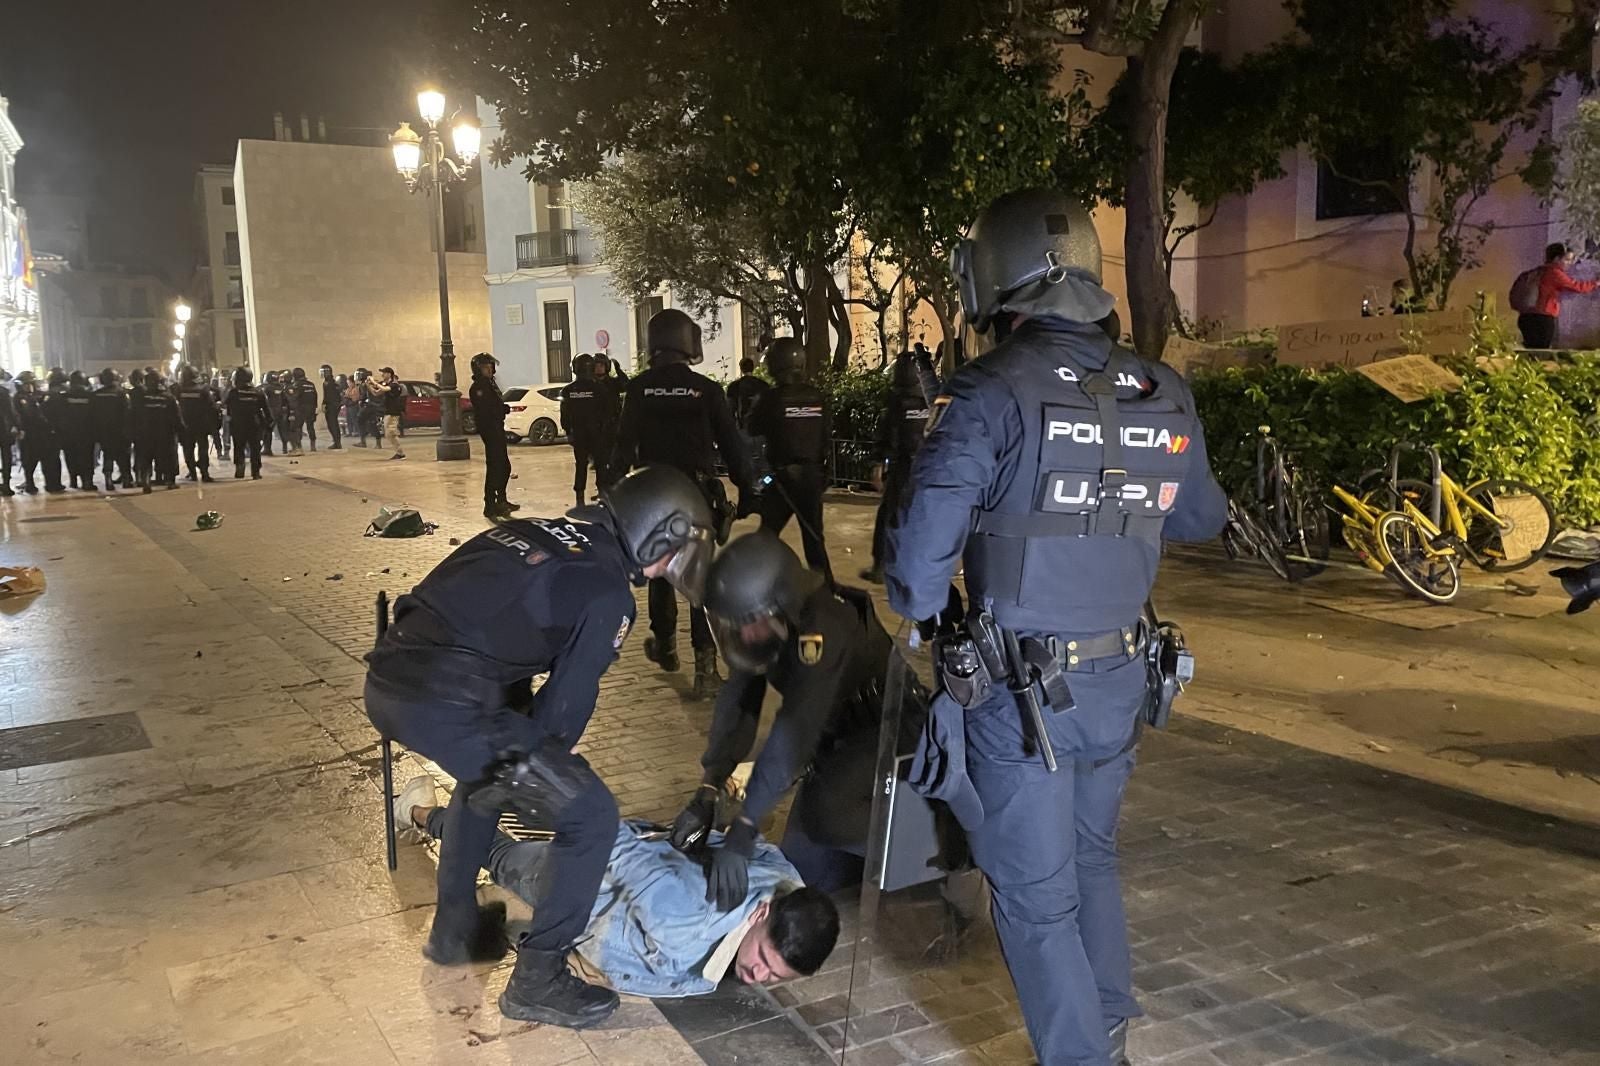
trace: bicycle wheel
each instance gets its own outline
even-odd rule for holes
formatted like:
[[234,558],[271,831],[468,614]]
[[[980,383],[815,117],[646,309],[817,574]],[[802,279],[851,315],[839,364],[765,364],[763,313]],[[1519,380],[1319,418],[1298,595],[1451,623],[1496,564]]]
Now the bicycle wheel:
[[1476,557],[1474,561],[1487,570],[1509,571],[1526,567],[1544,556],[1557,530],[1553,508],[1546,497],[1531,485],[1512,479],[1486,479],[1466,488],[1466,495],[1493,514],[1498,521],[1493,521],[1474,510],[1462,507],[1462,516],[1467,528],[1467,543]]
[[1378,518],[1377,537],[1389,559],[1390,564],[1385,571],[1404,587],[1433,603],[1448,603],[1459,591],[1459,571],[1455,555],[1428,554],[1427,535],[1414,519],[1402,512],[1389,512]]
[[1255,554],[1267,564],[1280,579],[1291,580],[1283,548],[1275,532],[1276,526],[1268,509],[1261,505],[1252,488],[1249,492],[1241,493],[1237,509],[1237,517],[1240,525]]
[[1286,560],[1290,580],[1298,582],[1314,576],[1326,569],[1325,562],[1329,557],[1331,536],[1328,509],[1320,499],[1305,499],[1297,487],[1290,491],[1288,507],[1290,513],[1289,538],[1286,544]]

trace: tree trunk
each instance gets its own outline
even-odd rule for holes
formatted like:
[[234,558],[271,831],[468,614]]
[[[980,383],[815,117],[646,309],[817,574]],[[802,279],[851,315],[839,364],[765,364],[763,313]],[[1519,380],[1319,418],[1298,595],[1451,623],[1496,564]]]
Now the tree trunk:
[[815,375],[828,365],[830,352],[829,347],[829,274],[824,263],[813,261],[805,264],[805,326],[803,340],[807,355],[807,374]]
[[1168,0],[1158,26],[1140,55],[1127,59],[1134,84],[1134,96],[1130,122],[1130,140],[1139,149],[1127,165],[1125,253],[1129,304],[1135,348],[1141,356],[1158,361],[1162,355],[1171,324],[1172,293],[1166,268],[1165,142],[1172,79],[1186,37],[1195,20],[1199,0]]
[[934,298],[927,301],[933,309],[940,326],[943,344],[943,358],[939,371],[942,377],[947,378],[955,369],[955,352],[957,336],[953,318],[942,299]]
[[849,317],[849,309],[843,294],[831,273],[827,277],[828,316],[835,333],[835,340],[831,363],[833,370],[848,370],[853,333]]

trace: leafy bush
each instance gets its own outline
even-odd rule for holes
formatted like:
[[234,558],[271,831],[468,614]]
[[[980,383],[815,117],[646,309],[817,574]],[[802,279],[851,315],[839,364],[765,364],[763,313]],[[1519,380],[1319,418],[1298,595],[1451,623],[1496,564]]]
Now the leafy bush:
[[1344,370],[1310,371],[1284,367],[1235,368],[1198,375],[1193,387],[1214,467],[1225,487],[1241,486],[1253,469],[1256,428],[1267,424],[1316,483],[1353,485],[1364,471],[1384,465],[1393,443],[1404,440],[1437,444],[1447,470],[1464,485],[1490,476],[1524,479],[1547,493],[1562,518],[1584,525],[1600,522],[1600,448],[1596,403],[1600,396],[1600,354],[1582,354],[1552,369],[1529,359],[1517,359],[1498,371],[1459,368],[1463,389],[1410,404],[1400,402],[1359,374]]
[[890,372],[886,369],[849,368],[844,370],[828,370],[817,376],[816,383],[830,399],[834,438],[839,440],[874,441],[886,406],[891,383]]

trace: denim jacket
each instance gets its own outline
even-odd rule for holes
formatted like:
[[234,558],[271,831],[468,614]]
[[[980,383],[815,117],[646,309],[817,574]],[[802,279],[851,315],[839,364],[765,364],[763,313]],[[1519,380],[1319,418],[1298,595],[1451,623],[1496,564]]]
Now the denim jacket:
[[[723,939],[740,928],[760,903],[772,897],[780,887],[798,887],[801,877],[776,846],[759,840],[749,866],[749,893],[744,903],[725,913],[706,900],[707,879],[702,863],[673,849],[666,839],[646,839],[646,824],[624,821],[621,826],[584,940],[576,949],[590,965],[601,971],[619,992],[659,998],[694,996],[713,992],[716,982],[703,975],[704,965]],[[720,844],[720,834],[712,834],[712,844]]]

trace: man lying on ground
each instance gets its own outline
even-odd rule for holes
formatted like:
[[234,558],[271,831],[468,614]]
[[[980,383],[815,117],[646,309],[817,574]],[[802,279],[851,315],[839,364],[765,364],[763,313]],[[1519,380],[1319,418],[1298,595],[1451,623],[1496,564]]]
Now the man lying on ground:
[[[750,863],[748,886],[743,903],[724,913],[706,896],[706,874],[700,860],[675,850],[661,832],[644,823],[623,821],[612,849],[603,883],[577,954],[619,992],[661,998],[710,994],[729,971],[745,984],[767,985],[816,972],[835,946],[839,930],[838,911],[829,896],[803,885],[797,872],[775,845],[759,840]],[[485,867],[494,883],[526,901],[538,900],[551,842],[543,839],[518,840],[498,830]],[[444,827],[444,808],[435,805],[433,778],[420,776],[410,780],[396,801],[396,818],[440,840]]]

